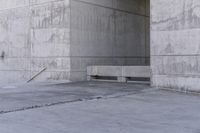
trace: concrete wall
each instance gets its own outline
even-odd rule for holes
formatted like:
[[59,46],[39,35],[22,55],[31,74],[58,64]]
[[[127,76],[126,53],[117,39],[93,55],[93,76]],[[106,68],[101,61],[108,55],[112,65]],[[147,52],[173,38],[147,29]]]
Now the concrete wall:
[[154,86],[158,86],[170,88],[175,88],[181,90],[200,91],[200,55],[199,57],[200,51],[200,0],[169,0],[165,1],[161,0],[151,0],[151,53],[153,76],[152,80]]
[[0,83],[10,82],[25,81],[29,79],[35,74],[47,66],[47,70],[40,76],[35,79],[39,81],[46,80],[65,79],[69,79],[69,72],[70,66],[69,53],[70,39],[69,35],[70,23],[69,18],[70,14],[69,5],[69,0],[1,0],[0,3],[0,64]]
[[149,1],[141,0],[71,0],[71,53],[71,80],[86,80],[86,67],[92,65],[149,65],[150,63],[149,59],[150,55],[149,37],[149,14],[148,10],[149,5]]
[[70,80],[74,81],[86,79],[86,67],[90,65],[149,65],[150,61],[149,44],[149,23],[148,0],[66,0],[1,0],[0,5],[0,83],[26,81],[43,69],[46,68],[48,69],[35,79],[36,81],[55,80]]

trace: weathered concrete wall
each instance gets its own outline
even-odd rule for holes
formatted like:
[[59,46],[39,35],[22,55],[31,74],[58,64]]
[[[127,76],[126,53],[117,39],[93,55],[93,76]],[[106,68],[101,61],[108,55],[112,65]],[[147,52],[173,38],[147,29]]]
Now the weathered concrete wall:
[[35,80],[43,81],[41,80],[62,79],[69,79],[69,72],[70,66],[69,53],[70,39],[69,35],[70,23],[69,18],[70,14],[69,5],[69,0],[5,0],[1,0],[0,3],[0,56],[1,54],[0,63],[0,83],[10,82],[25,81],[31,78],[35,74],[47,66],[47,70],[40,76]]
[[151,0],[151,53],[153,76],[152,80],[154,86],[158,86],[170,88],[175,88],[183,90],[200,91],[200,67],[199,63],[200,45],[200,0],[169,0],[165,1],[161,0]]
[[149,45],[149,32],[148,28],[149,23],[148,0],[66,0],[1,0],[0,5],[0,83],[11,82],[26,81],[43,69],[46,68],[48,69],[34,80],[40,81],[51,80],[72,80],[74,81],[86,79],[86,67],[89,65],[149,65],[150,60]]
[[92,65],[149,65],[150,50],[149,43],[149,26],[148,28],[149,22],[148,1],[142,0],[71,0],[71,53],[71,80],[86,80],[86,67]]

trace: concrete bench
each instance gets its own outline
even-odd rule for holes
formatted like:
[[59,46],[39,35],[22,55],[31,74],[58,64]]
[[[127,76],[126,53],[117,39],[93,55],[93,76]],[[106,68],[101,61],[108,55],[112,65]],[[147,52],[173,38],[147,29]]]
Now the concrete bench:
[[134,78],[150,78],[151,75],[150,66],[90,66],[88,67],[87,68],[87,76],[88,80],[96,80],[101,79],[103,80],[104,78],[107,79],[110,77],[110,79],[117,80],[119,82],[127,82],[129,79]]

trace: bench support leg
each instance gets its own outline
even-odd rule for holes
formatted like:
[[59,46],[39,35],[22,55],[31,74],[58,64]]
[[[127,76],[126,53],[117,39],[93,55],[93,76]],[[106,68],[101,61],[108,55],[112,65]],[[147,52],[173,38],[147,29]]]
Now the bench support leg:
[[118,82],[125,83],[127,82],[127,78],[125,77],[118,77]]
[[92,80],[92,76],[88,75],[87,76],[87,81],[91,81]]

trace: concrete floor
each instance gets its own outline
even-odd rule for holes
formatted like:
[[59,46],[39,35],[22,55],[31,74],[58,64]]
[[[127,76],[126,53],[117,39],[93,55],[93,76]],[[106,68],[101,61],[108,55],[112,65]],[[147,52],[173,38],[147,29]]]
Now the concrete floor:
[[200,112],[199,114],[200,106],[200,96],[189,95],[158,90],[151,88],[147,85],[110,83],[100,82],[79,82],[81,83],[59,84],[37,84],[2,87],[0,93],[0,108],[1,112],[0,117],[0,132],[3,133],[80,133],[158,133],[200,133]]

